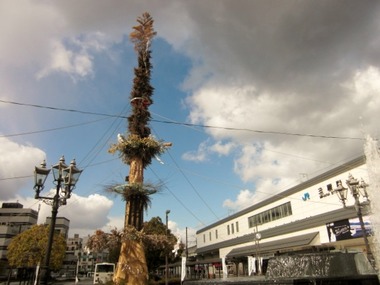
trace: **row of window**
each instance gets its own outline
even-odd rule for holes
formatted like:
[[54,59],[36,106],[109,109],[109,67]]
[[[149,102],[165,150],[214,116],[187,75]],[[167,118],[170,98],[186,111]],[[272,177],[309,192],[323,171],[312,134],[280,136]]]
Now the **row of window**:
[[[239,232],[239,224],[237,220],[235,224],[234,223],[232,223],[229,225],[227,225],[227,233],[228,235],[236,233],[235,232],[236,229],[236,232]],[[237,226],[235,228],[234,224],[235,225]]]
[[[227,233],[228,235],[233,234],[236,232],[239,232],[239,222],[237,221],[234,223],[230,223],[232,224],[227,225]],[[218,231],[219,230],[215,229],[215,239],[218,239]],[[209,241],[212,241],[212,233],[210,230],[209,235]],[[206,234],[203,234],[203,242],[206,242]]]
[[260,225],[273,221],[292,215],[292,212],[291,203],[289,202],[283,204],[255,215],[248,218],[249,228],[255,227],[258,225]]
[[31,212],[25,212],[21,213],[11,212],[5,213],[7,212],[2,212],[1,214],[0,212],[0,216],[7,217],[32,217],[36,219],[38,218],[38,216],[37,212],[29,213]]
[[[288,202],[257,214],[248,218],[249,229],[262,224],[277,220],[288,216],[292,215],[291,203]],[[227,235],[235,234],[239,232],[239,222],[237,221],[227,225]],[[209,241],[212,241],[212,230],[208,234]],[[215,239],[218,239],[218,231],[219,230],[215,229]],[[203,234],[203,242],[206,242],[206,234]]]

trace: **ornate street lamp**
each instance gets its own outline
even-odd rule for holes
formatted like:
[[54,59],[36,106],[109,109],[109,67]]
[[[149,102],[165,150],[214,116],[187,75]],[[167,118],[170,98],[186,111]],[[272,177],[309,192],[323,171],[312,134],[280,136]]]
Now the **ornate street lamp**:
[[338,197],[342,203],[344,207],[346,207],[346,203],[347,195],[348,188],[344,188],[341,181],[339,180],[337,184],[338,184],[336,189],[333,190],[337,193]]
[[[59,206],[66,205],[67,201],[71,196],[72,191],[75,187],[82,170],[77,169],[75,159],[72,160],[69,166],[66,165],[64,157],[62,156],[58,164],[54,165],[51,169],[47,169],[45,160],[41,163],[41,167],[35,167],[34,175],[35,177],[35,184],[34,189],[36,193],[34,198],[41,200],[47,204],[52,206],[52,214],[47,248],[45,257],[43,283],[47,285],[50,275],[50,267],[49,267],[56,220]],[[41,196],[40,193],[44,188],[44,184],[51,170],[53,171],[54,181],[56,185],[56,192],[54,197]]]
[[366,186],[367,187],[370,185],[366,183],[363,178],[362,178],[360,182],[357,187],[358,190],[361,196],[363,196],[369,203],[369,198],[368,194],[366,190]]
[[346,184],[348,187],[348,189],[343,187],[341,183],[338,182],[338,187],[334,190],[338,195],[339,198],[343,204],[344,208],[346,206],[345,202],[347,197],[347,191],[349,188],[351,194],[355,200],[355,207],[359,221],[365,245],[367,259],[375,269],[374,260],[372,254],[369,243],[363,219],[362,208],[364,204],[360,202],[359,198],[362,196],[366,199],[366,203],[368,206],[369,202],[368,194],[365,188],[369,186],[362,178],[360,182],[356,179],[349,173],[348,179],[346,180]]

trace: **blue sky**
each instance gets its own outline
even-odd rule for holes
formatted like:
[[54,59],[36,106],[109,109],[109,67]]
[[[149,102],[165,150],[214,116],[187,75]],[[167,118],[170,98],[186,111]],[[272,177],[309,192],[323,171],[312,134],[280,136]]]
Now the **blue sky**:
[[[363,154],[364,136],[368,134],[375,138],[379,137],[380,41],[379,3],[372,1],[237,1],[106,1],[7,1],[0,2],[0,201],[19,201],[26,207],[38,208],[39,202],[33,199],[33,168],[44,158],[49,165],[55,164],[63,154],[68,164],[73,157],[84,171],[68,205],[59,209],[59,214],[71,220],[71,233],[90,234],[99,228],[122,227],[125,203],[118,197],[106,194],[103,190],[106,185],[123,182],[130,168],[107,151],[119,133],[125,133],[127,126],[124,117],[129,115],[129,98],[137,58],[128,37],[138,17],[146,10],[154,18],[157,35],[152,44],[154,103],[150,108],[152,133],[159,139],[172,142],[173,146],[161,158],[163,164],[156,160],[145,170],[145,182],[163,182],[162,191],[152,197],[152,205],[144,219],[159,216],[165,221],[165,210],[170,209],[169,227],[176,234],[184,236],[185,228],[189,230],[190,240],[194,240],[195,231],[215,221],[289,188],[330,168]],[[41,202],[40,223],[50,214],[50,208]],[[51,178],[47,180],[45,194],[53,186]]]

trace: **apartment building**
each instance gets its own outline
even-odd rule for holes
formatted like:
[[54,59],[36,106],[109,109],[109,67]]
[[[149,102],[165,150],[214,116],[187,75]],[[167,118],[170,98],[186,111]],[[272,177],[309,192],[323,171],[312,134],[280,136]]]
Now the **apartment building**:
[[[55,232],[58,233],[62,234],[65,238],[66,240],[68,239],[68,235],[70,224],[70,220],[64,217],[56,217],[55,228]],[[51,221],[51,217],[47,217],[45,223],[45,225],[50,225]]]
[[6,253],[7,255],[7,248],[12,238],[22,232],[28,229],[37,223],[38,216],[38,212],[32,209],[24,208],[22,204],[16,202],[14,203],[2,203],[2,207],[0,209],[0,275],[6,274],[7,262]]

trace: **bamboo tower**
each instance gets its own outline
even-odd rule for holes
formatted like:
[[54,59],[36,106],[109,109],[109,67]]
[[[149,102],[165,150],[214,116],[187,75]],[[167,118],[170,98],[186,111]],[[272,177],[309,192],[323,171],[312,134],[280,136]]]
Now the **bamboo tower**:
[[118,152],[122,161],[130,166],[129,174],[126,184],[118,186],[117,192],[122,194],[126,204],[125,212],[124,233],[117,269],[114,278],[115,284],[146,285],[148,280],[148,272],[143,245],[138,233],[142,228],[144,211],[150,203],[150,195],[156,192],[155,188],[144,184],[144,170],[151,162],[154,157],[163,153],[166,147],[170,146],[171,144],[158,141],[152,136],[148,125],[151,118],[149,107],[153,102],[152,97],[154,89],[150,83],[152,66],[150,61],[151,57],[151,42],[156,33],[153,28],[153,19],[146,11],[142,16],[137,19],[138,25],[133,27],[130,38],[134,45],[138,60],[138,65],[134,69],[134,77],[132,90],[130,96],[130,101],[132,110],[131,114],[128,118],[128,131],[125,137],[119,133],[118,138],[118,142],[110,147],[109,152],[112,153]]

